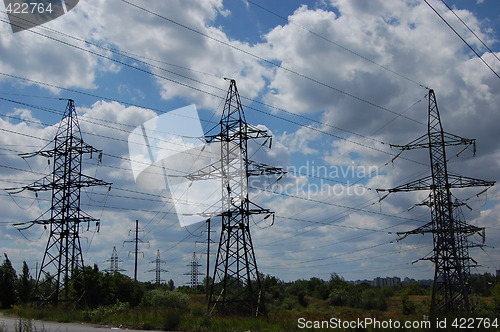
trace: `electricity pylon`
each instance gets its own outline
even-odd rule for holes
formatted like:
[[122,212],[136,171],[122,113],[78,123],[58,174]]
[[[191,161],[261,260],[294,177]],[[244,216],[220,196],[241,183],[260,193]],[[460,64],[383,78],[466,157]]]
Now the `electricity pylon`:
[[119,267],[119,263],[123,262],[124,261],[119,259],[117,253],[116,248],[114,245],[111,257],[107,260],[104,262],[108,262],[110,263],[110,267],[106,269],[103,270],[106,272],[113,273],[127,271]]
[[250,176],[272,175],[281,175],[285,173],[281,168],[273,167],[248,159],[248,141],[253,140],[262,140],[271,147],[272,136],[265,130],[260,129],[247,123],[245,117],[239,93],[234,79],[227,79],[230,84],[225,100],[222,116],[219,124],[220,132],[214,136],[207,135],[207,142],[216,142],[220,143],[221,158],[217,165],[211,165],[207,171],[201,170],[185,177],[191,180],[218,178],[222,181],[222,211],[219,215],[222,221],[221,231],[213,274],[209,297],[209,312],[217,311],[222,314],[239,314],[257,316],[263,312],[261,304],[262,297],[260,279],[250,232],[249,222],[251,215],[265,215],[265,219],[274,217],[274,213],[250,201],[248,195],[248,184]]
[[[85,291],[85,279],[83,258],[80,241],[80,224],[95,222],[99,227],[99,220],[91,217],[81,210],[80,193],[82,188],[94,186],[108,186],[112,184],[82,174],[82,159],[84,154],[99,154],[99,161],[102,155],[100,151],[87,144],[83,141],[73,99],[69,99],[63,117],[53,141],[54,147],[50,149],[38,151],[34,153],[20,155],[24,158],[38,155],[53,159],[53,170],[51,174],[37,181],[31,185],[23,187],[23,189],[36,192],[41,191],[52,191],[52,196],[49,219],[44,219],[45,213],[31,223],[49,226],[49,237],[37,279],[35,292],[41,301],[51,303],[56,306],[62,302],[76,302],[82,297]],[[74,292],[70,290],[72,283]]]
[[191,288],[195,288],[200,285],[199,278],[200,275],[203,275],[203,273],[199,272],[199,267],[203,266],[199,263],[199,262],[195,252],[193,252],[193,256],[191,262],[186,266],[190,267],[190,272],[183,274],[190,276],[190,280],[188,284]]
[[155,269],[153,269],[145,272],[155,272],[155,279],[154,281],[156,285],[160,285],[162,283],[160,282],[165,282],[165,280],[161,279],[161,273],[164,272],[169,272],[166,270],[161,268],[161,264],[165,264],[165,261],[160,259],[160,252],[158,248],[157,253],[157,255],[155,260],[149,262],[155,264]]
[[468,293],[467,279],[469,275],[471,258],[468,251],[469,245],[467,237],[475,233],[482,233],[485,229],[470,225],[461,217],[460,207],[461,203],[454,203],[450,189],[483,186],[493,186],[495,182],[481,180],[449,173],[446,156],[446,146],[453,146],[466,145],[463,150],[472,145],[475,153],[475,139],[463,138],[443,131],[435,95],[433,90],[429,90],[429,97],[428,113],[428,133],[406,145],[392,145],[402,150],[421,149],[429,149],[431,175],[388,190],[389,193],[398,192],[406,192],[418,190],[430,190],[429,200],[422,204],[430,207],[432,221],[412,231],[398,233],[403,238],[411,234],[433,233],[433,254],[429,259],[435,264],[435,269],[430,312],[431,316],[437,316],[445,314],[470,313],[471,309]]

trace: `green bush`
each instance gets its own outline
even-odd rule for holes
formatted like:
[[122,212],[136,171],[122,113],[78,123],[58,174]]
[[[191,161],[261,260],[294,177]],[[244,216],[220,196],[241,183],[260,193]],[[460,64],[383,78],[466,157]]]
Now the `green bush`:
[[367,309],[375,309],[383,311],[387,309],[387,304],[384,296],[380,289],[372,288],[368,288],[370,289],[363,290],[361,294],[361,299],[359,305],[360,308]]
[[125,311],[130,309],[130,304],[117,301],[115,304],[106,306],[100,306],[96,308],[91,310],[87,310],[83,312],[83,319],[88,322],[99,323],[108,319],[113,315],[117,313]]
[[189,297],[185,294],[179,292],[167,290],[158,289],[154,289],[146,292],[142,298],[141,305],[147,307],[153,307],[157,308],[161,307],[165,307],[170,309],[183,310],[187,309],[189,305]]
[[404,315],[410,315],[415,313],[416,311],[416,306],[414,302],[410,299],[408,295],[404,295],[401,297],[402,307],[402,311]]

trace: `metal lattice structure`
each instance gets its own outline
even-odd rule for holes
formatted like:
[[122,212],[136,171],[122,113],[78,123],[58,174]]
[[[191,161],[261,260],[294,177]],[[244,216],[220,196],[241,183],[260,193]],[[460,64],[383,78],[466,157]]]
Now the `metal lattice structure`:
[[152,261],[149,262],[155,264],[155,269],[147,271],[145,272],[153,272],[155,273],[155,277],[154,281],[156,285],[160,285],[163,282],[165,282],[165,280],[161,279],[161,273],[164,272],[164,273],[169,272],[166,270],[161,268],[161,264],[167,263],[163,260],[161,260],[160,253],[158,249],[157,251],[156,260]]
[[106,272],[113,273],[127,271],[119,267],[119,263],[123,262],[123,260],[120,260],[117,253],[116,247],[114,245],[111,257],[107,260],[104,262],[108,262],[110,263],[110,267],[106,269],[103,270]]
[[480,233],[484,237],[484,228],[469,225],[463,218],[459,207],[463,204],[452,199],[451,189],[481,186],[492,186],[495,182],[481,180],[453,174],[448,171],[446,152],[446,146],[454,146],[465,145],[464,151],[467,147],[472,146],[475,153],[475,140],[464,138],[448,133],[443,130],[434,91],[430,90],[428,96],[429,100],[428,111],[428,133],[404,146],[393,145],[403,150],[420,149],[429,149],[431,175],[388,190],[390,192],[406,192],[418,190],[430,190],[430,197],[428,201],[422,204],[429,206],[431,211],[431,221],[413,231],[397,233],[403,237],[412,234],[432,233],[434,248],[432,257],[427,258],[435,264],[435,270],[431,303],[431,316],[437,316],[447,314],[467,313],[471,311],[467,281],[469,276],[472,259],[469,254],[470,244],[468,238],[471,234]]
[[84,264],[80,240],[80,227],[82,223],[89,224],[94,221],[99,226],[99,220],[91,217],[81,210],[80,193],[82,188],[94,186],[109,186],[109,183],[82,174],[82,160],[84,154],[98,154],[100,159],[102,155],[100,151],[85,143],[82,138],[74,102],[70,98],[53,142],[54,146],[52,149],[43,150],[30,154],[23,154],[23,158],[39,155],[52,159],[53,170],[50,175],[30,185],[22,188],[33,192],[44,191],[52,191],[51,207],[46,213],[50,212],[50,218],[44,219],[45,214],[31,222],[49,227],[49,237],[37,279],[35,291],[40,301],[53,304],[55,306],[63,302],[76,302],[83,296],[85,289]]
[[201,170],[186,176],[189,180],[210,179],[221,179],[222,196],[220,217],[221,221],[221,233],[208,298],[210,314],[215,311],[222,314],[239,314],[256,316],[262,313],[261,298],[261,285],[249,225],[250,217],[256,215],[265,215],[265,219],[274,217],[274,213],[250,201],[248,195],[248,182],[250,176],[273,175],[280,175],[284,173],[281,168],[273,167],[257,162],[248,159],[248,141],[253,140],[264,140],[263,146],[268,142],[270,148],[272,137],[267,131],[248,124],[245,118],[241,101],[234,79],[227,79],[230,84],[225,100],[222,116],[219,124],[220,132],[215,135],[207,135],[207,142],[220,142],[220,161],[216,164],[210,165],[207,170]]
[[193,254],[191,262],[186,266],[190,267],[190,271],[189,272],[184,274],[184,275],[188,275],[190,277],[190,281],[187,283],[191,288],[195,288],[199,286],[200,285],[199,276],[204,275],[204,273],[199,272],[199,268],[203,265],[200,264],[195,252],[193,252]]
[[275,214],[268,209],[263,208],[250,201],[248,195],[248,180],[250,176],[254,176],[283,173],[282,169],[265,165],[249,160],[248,155],[248,141],[257,139],[270,140],[272,136],[266,131],[247,124],[238,90],[234,79],[229,79],[230,85],[227,93],[220,125],[220,133],[213,138],[221,144],[222,201],[222,225],[220,239],[214,269],[209,299],[209,304],[212,309],[217,309],[219,313],[229,314],[236,313],[241,314],[258,315],[262,313],[261,301],[262,297],[261,284],[250,231],[249,222],[251,216],[264,214],[268,217]]

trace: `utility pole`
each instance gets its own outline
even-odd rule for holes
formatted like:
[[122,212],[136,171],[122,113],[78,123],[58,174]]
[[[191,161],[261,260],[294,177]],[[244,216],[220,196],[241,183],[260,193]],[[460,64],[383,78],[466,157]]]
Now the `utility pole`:
[[453,174],[448,171],[446,152],[446,147],[464,145],[465,147],[460,153],[472,145],[475,153],[475,140],[460,137],[443,131],[435,95],[433,90],[430,90],[428,96],[429,100],[428,111],[428,133],[406,145],[392,145],[402,150],[421,149],[429,149],[431,175],[388,190],[389,193],[422,190],[430,190],[429,200],[421,204],[428,206],[431,211],[431,222],[411,231],[398,233],[403,238],[411,234],[420,234],[429,233],[433,234],[433,255],[427,259],[431,260],[435,265],[435,269],[430,311],[431,317],[450,314],[466,314],[471,311],[467,281],[470,275],[470,262],[474,260],[469,255],[468,248],[470,247],[468,237],[473,234],[480,233],[484,237],[484,228],[469,225],[463,218],[459,207],[464,203],[454,202],[450,189],[483,186],[492,186],[496,183]]
[[199,264],[198,259],[195,252],[194,251],[192,258],[191,263],[186,266],[190,267],[190,272],[183,274],[190,276],[190,280],[188,284],[191,288],[195,288],[200,285],[198,276],[205,274],[199,272],[199,267],[203,266]]
[[154,281],[156,285],[160,285],[162,281],[166,281],[161,279],[161,272],[169,272],[166,270],[161,268],[161,264],[163,264],[166,262],[163,260],[161,260],[160,256],[160,252],[158,248],[156,258],[155,260],[150,262],[155,264],[155,269],[147,271],[145,272],[155,272],[155,279]]
[[205,253],[201,253],[206,255],[206,274],[204,286],[205,286],[206,298],[208,302],[210,287],[210,255],[214,255],[216,253],[211,253],[210,248],[213,243],[215,243],[211,238],[211,233],[213,232],[211,229],[211,220],[210,218],[206,220],[206,222],[207,227],[206,228],[207,238],[206,242],[204,241],[197,241],[194,243],[200,243],[205,244],[207,245]]
[[[139,238],[139,224],[138,220],[136,220],[135,225],[135,235],[134,240],[132,240],[124,241],[124,245],[126,243],[134,243],[135,245],[135,249],[133,253],[135,257],[134,266],[134,280],[137,281],[138,261],[138,257],[139,253],[141,253],[144,257],[144,252],[140,252],[138,248],[139,244],[149,243],[148,241],[144,242],[143,240]],[[133,230],[130,230],[129,232],[129,236],[130,234]],[[130,254],[132,252],[129,252],[129,256]]]
[[[64,114],[53,141],[43,149],[33,153],[21,154],[22,159],[40,155],[47,158],[51,158],[53,167],[51,174],[21,189],[32,191],[36,193],[40,191],[51,191],[52,196],[50,209],[31,223],[30,227],[35,224],[39,224],[49,228],[49,237],[37,277],[35,293],[39,301],[57,306],[61,303],[73,303],[79,301],[85,293],[85,275],[83,258],[80,241],[80,223],[95,223],[99,230],[99,220],[91,217],[81,210],[80,193],[82,188],[96,186],[110,186],[110,183],[82,174],[82,163],[83,155],[88,154],[91,159],[94,154],[98,154],[100,163],[102,152],[83,142],[75,106],[73,99],[66,99],[67,104]],[[50,217],[44,217],[50,210]],[[47,148],[52,143],[54,148]]]
[[127,271],[119,267],[119,263],[124,261],[119,259],[117,253],[116,248],[114,245],[111,257],[107,260],[104,262],[110,262],[110,267],[104,270],[106,272],[113,273],[125,271]]

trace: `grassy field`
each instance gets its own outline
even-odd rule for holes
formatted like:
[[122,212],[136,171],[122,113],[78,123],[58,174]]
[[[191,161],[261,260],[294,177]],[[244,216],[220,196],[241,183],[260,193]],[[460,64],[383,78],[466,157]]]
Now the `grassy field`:
[[[142,306],[131,308],[127,303],[119,303],[109,306],[104,306],[91,310],[66,310],[50,308],[39,308],[32,306],[16,306],[3,312],[9,315],[31,319],[64,322],[83,322],[136,329],[178,331],[225,331],[229,332],[244,331],[306,331],[310,330],[319,331],[332,331],[332,325],[315,325],[326,321],[331,322],[332,318],[350,322],[365,319],[377,320],[380,322],[399,321],[403,323],[409,321],[421,321],[429,305],[429,296],[415,295],[406,297],[406,306],[411,302],[412,314],[404,314],[403,296],[397,296],[387,297],[387,310],[370,310],[354,308],[343,306],[331,306],[328,300],[322,300],[312,297],[305,297],[305,300],[292,299],[286,302],[286,308],[270,306],[268,316],[257,318],[235,316],[231,317],[211,316],[206,315],[205,295],[189,295],[187,303],[171,306]],[[361,327],[341,329],[347,331],[422,331],[423,329],[412,328],[408,329],[373,328],[372,324]],[[487,308],[492,298],[481,298],[481,304]],[[494,331],[500,331],[500,328],[477,329],[475,330]],[[454,330],[450,328],[441,330]]]

